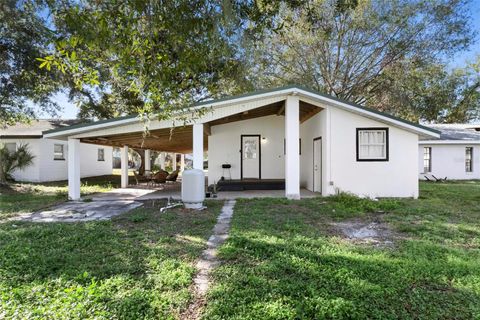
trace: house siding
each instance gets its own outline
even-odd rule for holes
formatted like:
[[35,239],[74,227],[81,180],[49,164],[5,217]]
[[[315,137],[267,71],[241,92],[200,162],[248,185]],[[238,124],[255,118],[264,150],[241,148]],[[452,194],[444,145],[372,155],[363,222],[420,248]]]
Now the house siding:
[[[68,151],[67,142],[62,140],[44,139],[2,139],[3,143],[16,142],[17,144],[28,143],[31,151],[35,157],[32,165],[22,170],[17,170],[12,174],[15,180],[20,181],[41,182],[66,180],[68,177],[68,171],[67,167],[68,161]],[[107,175],[112,173],[112,148],[86,144],[81,144],[80,150],[81,154],[81,177],[86,177],[102,175]],[[65,160],[54,160],[54,144],[63,144],[64,148]],[[105,151],[105,161],[97,161],[97,150],[102,147]]]
[[[425,144],[420,144],[418,151],[418,171],[420,179],[425,179],[425,175],[434,175],[438,178],[444,178],[458,180],[480,179],[480,146],[476,145],[462,144],[449,145],[445,144],[439,144],[431,145]],[[432,172],[425,174],[423,171],[423,147],[431,147],[432,153],[431,158]],[[465,172],[465,147],[473,147],[473,157],[472,172]]]
[[31,165],[22,170],[17,170],[13,172],[13,178],[18,181],[23,181],[40,182],[40,170],[41,148],[40,139],[1,139],[1,143],[16,143],[17,147],[21,144],[28,144],[29,149],[31,153],[35,156]]
[[319,137],[323,138],[322,139],[322,186],[321,188],[322,192],[328,189],[325,183],[327,174],[327,167],[325,164],[327,160],[327,153],[326,149],[327,145],[325,141],[327,138],[326,132],[327,124],[327,111],[324,109],[313,117],[304,122],[300,127],[300,134],[302,143],[302,152],[300,156],[301,165],[300,170],[300,183],[301,187],[313,191],[314,184],[313,179],[313,140]]
[[241,135],[252,134],[257,134],[261,135],[261,175],[262,179],[284,179],[285,175],[284,143],[285,129],[285,117],[276,115],[264,117],[218,125],[211,127],[211,134],[208,138],[208,183],[212,184],[220,179],[222,175],[222,164],[228,163],[232,165],[231,171],[232,179],[240,179],[240,165]]
[[[391,126],[387,126],[383,123],[335,108],[330,108],[330,150],[325,151],[329,153],[330,165],[330,180],[328,184],[331,192],[350,192],[358,195],[372,197],[418,197],[418,135]],[[363,127],[380,127],[389,129],[389,161],[367,162],[356,161],[356,129]]]

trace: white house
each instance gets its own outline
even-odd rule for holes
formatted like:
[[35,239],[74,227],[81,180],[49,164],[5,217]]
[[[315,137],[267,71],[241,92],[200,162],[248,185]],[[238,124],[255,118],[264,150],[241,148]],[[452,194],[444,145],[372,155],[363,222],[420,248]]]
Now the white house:
[[[284,181],[286,197],[296,199],[300,198],[300,189],[304,188],[326,196],[342,191],[372,197],[418,197],[418,138],[427,139],[439,138],[439,134],[436,130],[413,123],[295,85],[199,103],[192,108],[203,111],[186,125],[181,121],[169,120],[153,121],[149,123],[149,135],[143,139],[144,123],[137,117],[126,117],[84,125],[65,128],[45,132],[45,137],[68,141],[70,157],[69,166],[69,194],[72,199],[79,198],[80,142],[122,147],[122,155],[126,159],[129,147],[169,152],[186,153],[193,152],[193,168],[203,169],[204,150],[208,155],[208,183],[218,182],[223,176],[239,182]],[[127,169],[122,166],[122,187],[127,186]],[[224,164],[231,166],[225,174]]]
[[480,129],[478,125],[464,124],[439,124],[437,125],[428,125],[432,128],[440,131],[440,137],[436,139],[423,139],[419,141],[419,173],[420,179],[444,179],[444,178],[456,180],[480,179]]
[[[35,157],[32,165],[22,170],[15,171],[13,174],[14,180],[21,181],[40,182],[66,180],[68,176],[67,172],[68,154],[68,146],[65,140],[48,139],[44,139],[42,131],[65,127],[74,124],[78,124],[79,120],[38,120],[28,124],[19,124],[4,129],[0,129],[0,142],[4,144],[9,150],[15,150],[19,145],[28,143],[30,150]],[[79,151],[81,154],[81,177],[107,175],[112,173],[112,148],[108,146],[101,146],[81,143]]]

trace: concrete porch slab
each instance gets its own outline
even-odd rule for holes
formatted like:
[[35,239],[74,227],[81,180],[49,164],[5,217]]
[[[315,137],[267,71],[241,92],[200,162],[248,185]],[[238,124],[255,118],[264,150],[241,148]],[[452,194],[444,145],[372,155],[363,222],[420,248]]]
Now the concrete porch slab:
[[[176,200],[181,200],[181,183],[173,183],[160,186],[154,189],[143,186],[137,186],[121,189],[117,189],[90,197],[95,201],[102,200],[104,201],[109,200],[135,200],[140,201],[172,198]],[[218,197],[213,199],[224,200],[229,200],[245,198],[247,199],[258,198],[265,198],[269,197],[278,198],[285,198],[285,190],[245,190],[243,191],[223,191],[218,193]],[[301,189],[301,198],[311,198],[320,196],[319,192],[318,194],[305,189]]]

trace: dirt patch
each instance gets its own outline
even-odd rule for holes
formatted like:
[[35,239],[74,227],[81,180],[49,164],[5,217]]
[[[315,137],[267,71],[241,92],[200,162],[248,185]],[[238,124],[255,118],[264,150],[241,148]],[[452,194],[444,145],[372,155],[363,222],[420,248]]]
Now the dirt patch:
[[331,224],[337,232],[336,233],[351,242],[356,243],[370,244],[376,246],[393,246],[394,244],[395,236],[388,224],[380,221],[349,220],[344,222],[332,223]]

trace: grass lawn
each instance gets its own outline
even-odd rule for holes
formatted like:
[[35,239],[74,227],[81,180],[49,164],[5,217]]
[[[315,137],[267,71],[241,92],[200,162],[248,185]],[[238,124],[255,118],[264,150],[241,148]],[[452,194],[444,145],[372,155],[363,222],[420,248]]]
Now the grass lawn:
[[223,203],[210,200],[207,211],[193,212],[177,208],[160,215],[158,208],[140,208],[109,221],[80,223],[48,223],[40,224],[13,222],[0,224],[0,318],[31,319],[162,319],[177,318],[191,300],[190,288],[195,271],[194,262],[205,247]]
[[[237,202],[229,240],[220,248],[220,258],[226,262],[214,271],[214,287],[210,290],[204,315],[205,319],[443,319],[480,319],[480,182],[421,183],[421,200],[364,200],[343,195],[334,197],[291,201],[280,199],[241,200]],[[377,246],[348,239],[331,224],[344,221],[375,221],[390,225],[393,244]]]
[[[66,201],[68,193],[67,181],[59,181],[60,182],[34,183],[13,183],[6,186],[0,186],[0,219],[12,216],[17,214],[30,212],[42,209],[50,206],[54,204]],[[81,194],[86,195],[98,192],[104,192],[120,186],[120,176],[114,175],[85,178],[81,180]]]

